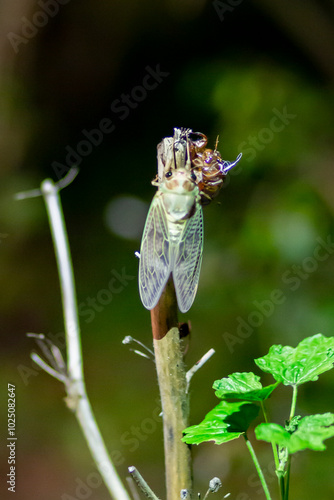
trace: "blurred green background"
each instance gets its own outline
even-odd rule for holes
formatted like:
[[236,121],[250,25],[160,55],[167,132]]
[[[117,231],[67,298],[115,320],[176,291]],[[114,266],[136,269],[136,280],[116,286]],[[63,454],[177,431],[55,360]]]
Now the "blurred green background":
[[[146,212],[156,189],[149,184],[156,174],[156,145],[176,127],[188,127],[206,134],[212,149],[219,133],[219,149],[224,159],[233,161],[241,150],[244,158],[231,173],[217,201],[204,209],[205,227],[204,257],[198,294],[192,309],[179,320],[192,322],[192,333],[186,360],[189,368],[212,346],[217,353],[193,379],[191,397],[191,423],[198,423],[217,401],[211,388],[213,381],[235,371],[256,371],[253,358],[266,354],[272,343],[295,345],[303,338],[319,332],[331,337],[334,330],[333,282],[334,273],[333,220],[334,3],[330,0],[214,1],[134,1],[123,2],[3,0],[0,6],[1,39],[0,44],[0,178],[1,382],[1,478],[7,475],[6,427],[7,382],[17,384],[17,500],[51,500],[75,498],[108,499],[106,488],[93,482],[95,468],[74,418],[64,405],[62,385],[34,367],[29,357],[35,343],[24,335],[28,332],[43,333],[62,347],[63,327],[58,277],[45,208],[41,198],[14,201],[15,192],[37,188],[44,178],[60,179],[75,160],[81,171],[74,183],[61,193],[72,253],[81,318],[84,365],[88,392],[100,427],[122,478],[126,476],[127,466],[135,464],[158,495],[164,497],[163,447],[161,427],[155,418],[159,404],[154,364],[132,353],[121,341],[128,334],[151,346],[150,316],[140,303],[137,285],[138,262],[133,253],[138,250]],[[194,449],[195,490],[206,492],[208,481],[216,474],[222,479],[225,493],[237,500],[263,498],[242,440],[219,447],[209,443]],[[333,439],[325,453],[305,452],[297,456],[292,469],[291,498],[334,498],[333,468],[334,448]],[[301,390],[297,412],[303,415],[333,411],[333,375],[331,371]],[[291,393],[282,387],[270,405],[273,418],[281,425],[288,416]],[[254,444],[273,491],[276,485],[270,449],[264,442]],[[119,293],[105,294],[113,272],[127,276]],[[110,132],[96,134],[101,122]]]

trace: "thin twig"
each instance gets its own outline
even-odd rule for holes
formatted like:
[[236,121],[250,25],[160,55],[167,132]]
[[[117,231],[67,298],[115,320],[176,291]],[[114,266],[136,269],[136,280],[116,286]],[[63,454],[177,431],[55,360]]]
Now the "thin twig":
[[153,358],[149,356],[145,353],[143,353],[143,352],[136,349],[130,349],[132,348],[128,349],[132,352],[133,352],[138,355],[147,359],[154,362],[155,361],[151,359]]
[[[36,342],[46,357],[49,361],[54,370],[62,377],[62,380],[66,380],[68,377],[66,364],[59,348],[49,339],[43,334],[38,334],[28,333],[26,337],[35,338]],[[33,359],[37,364],[37,361]]]
[[197,361],[193,367],[187,371],[186,376],[187,384],[186,391],[188,394],[190,382],[193,375],[210,359],[215,352],[215,351],[212,347],[206,354],[201,357],[199,361]]
[[141,500],[137,490],[136,487],[135,483],[132,477],[131,476],[127,476],[126,479],[128,486],[129,489],[133,498],[133,500]]
[[27,337],[34,338],[37,344],[51,365],[55,370],[58,370],[58,366],[56,361],[54,357],[50,351],[50,344],[52,345],[52,343],[48,344],[46,338],[44,334],[27,334]]
[[66,376],[61,374],[56,370],[48,365],[38,354],[33,352],[32,354],[31,352],[31,358],[37,365],[51,376],[57,379],[65,384],[66,382]]
[[[72,264],[64,218],[58,190],[70,184],[78,171],[74,169],[73,173],[69,172],[65,178],[57,184],[48,179],[42,182],[40,191],[34,190],[27,193],[19,193],[18,200],[42,194],[46,205],[56,257],[60,282],[64,319],[67,350],[67,361],[68,377],[65,385],[67,392],[66,402],[69,408],[73,410],[80,425],[97,467],[102,476],[112,498],[116,500],[131,500],[122,483],[109,456],[98,427],[86,393],[83,371],[79,322]],[[49,366],[46,371],[51,374]],[[37,363],[44,365],[42,360]]]
[[137,354],[153,361],[154,361],[154,352],[150,349],[144,344],[140,341],[136,339],[129,335],[128,335],[123,339],[122,343],[126,345],[134,342],[141,346],[144,349],[151,355],[149,356],[141,351],[134,349],[130,348],[129,350],[136,353]]
[[152,500],[159,500],[159,499],[154,493],[148,485],[137,469],[133,466],[131,466],[127,468],[129,472],[137,484],[140,489],[145,495],[148,498]]
[[74,166],[72,166],[66,175],[61,179],[56,184],[59,190],[64,188],[66,187],[73,182],[77,175],[78,175],[79,171],[78,167]]

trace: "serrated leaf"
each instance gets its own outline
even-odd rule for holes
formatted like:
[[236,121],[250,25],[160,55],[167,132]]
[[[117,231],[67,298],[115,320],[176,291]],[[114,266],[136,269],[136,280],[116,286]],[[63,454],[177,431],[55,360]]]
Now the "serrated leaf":
[[216,444],[222,444],[229,441],[239,438],[243,433],[237,433],[228,432],[226,427],[224,426],[222,422],[203,422],[198,425],[191,426],[184,430],[185,435],[182,439],[182,441],[188,444],[199,444],[205,442],[212,441]]
[[279,383],[276,383],[263,388],[260,382],[260,377],[251,372],[245,372],[241,373],[237,372],[226,377],[220,380],[216,380],[213,385],[213,388],[216,389],[215,395],[222,399],[240,399],[248,401],[262,401],[268,398]]
[[229,402],[223,401],[208,413],[200,424],[189,427],[184,430],[185,435],[182,440],[189,444],[197,444],[208,441],[213,441],[217,444],[221,444],[237,438],[246,432],[251,421],[257,417],[260,408],[254,404],[246,402]]
[[291,435],[288,431],[284,429],[281,425],[273,423],[263,423],[258,425],[255,429],[255,435],[258,440],[263,440],[269,442],[273,442],[279,445],[279,446],[286,447],[290,439]]
[[334,359],[334,337],[326,337],[321,334],[317,334],[300,342],[295,349],[289,346],[273,345],[266,356],[256,359],[255,363],[264,371],[272,374],[276,381],[281,382],[285,385],[295,386],[310,381],[316,381],[319,375],[333,367]]
[[327,448],[322,441],[334,436],[334,414],[329,413],[321,414],[307,416],[300,419],[297,430],[291,433],[286,430],[281,426],[277,424],[261,424],[255,428],[255,432],[256,438],[269,442],[273,442],[282,447],[286,447],[290,453],[295,453],[307,448],[312,450],[321,451]]

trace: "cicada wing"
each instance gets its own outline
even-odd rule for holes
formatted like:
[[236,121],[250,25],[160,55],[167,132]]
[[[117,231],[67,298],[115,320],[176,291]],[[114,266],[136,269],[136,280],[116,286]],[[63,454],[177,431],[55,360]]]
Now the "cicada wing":
[[145,308],[150,309],[155,307],[167,282],[171,272],[170,257],[170,252],[168,236],[168,226],[165,211],[160,197],[155,195],[151,204],[147,217],[142,238],[140,253],[139,274],[139,288],[141,300]]
[[197,292],[199,278],[202,259],[203,247],[203,215],[201,206],[197,205],[195,214],[186,221],[185,226],[180,238],[180,241],[177,248],[172,270],[178,305],[181,312],[187,312],[191,307]]

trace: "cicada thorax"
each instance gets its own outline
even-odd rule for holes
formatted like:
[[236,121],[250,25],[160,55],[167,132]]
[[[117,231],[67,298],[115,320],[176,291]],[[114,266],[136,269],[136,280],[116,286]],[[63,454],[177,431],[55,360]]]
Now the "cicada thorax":
[[179,221],[191,218],[195,211],[196,203],[200,200],[199,189],[196,182],[196,176],[192,171],[185,168],[170,169],[165,175],[164,181],[160,184],[159,188],[162,198],[162,202],[166,211],[166,213],[172,221]]

